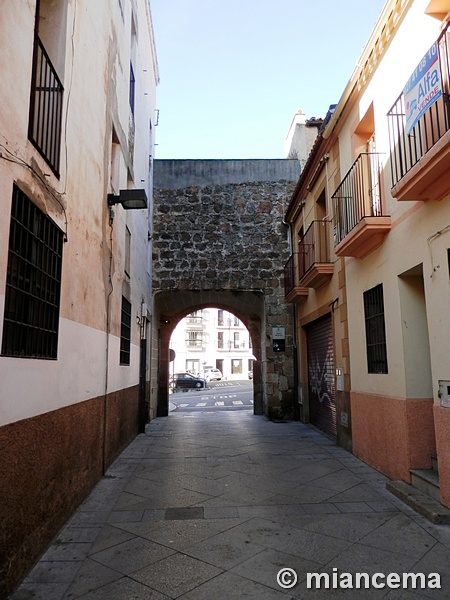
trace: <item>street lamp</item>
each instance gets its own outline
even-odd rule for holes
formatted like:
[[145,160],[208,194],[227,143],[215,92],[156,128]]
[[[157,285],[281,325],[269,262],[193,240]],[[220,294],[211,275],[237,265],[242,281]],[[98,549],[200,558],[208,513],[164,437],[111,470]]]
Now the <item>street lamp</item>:
[[145,189],[128,189],[124,190],[120,190],[118,195],[108,194],[107,199],[108,206],[111,207],[117,204],[121,204],[123,208],[127,210],[140,209],[146,209],[148,206],[148,201]]

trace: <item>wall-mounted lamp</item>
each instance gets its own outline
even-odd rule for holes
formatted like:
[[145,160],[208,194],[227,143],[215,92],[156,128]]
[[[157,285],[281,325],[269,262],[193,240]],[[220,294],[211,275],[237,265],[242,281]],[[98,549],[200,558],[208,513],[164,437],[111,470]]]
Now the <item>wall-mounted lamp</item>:
[[107,198],[108,206],[111,207],[116,204],[121,204],[125,210],[140,209],[146,209],[148,206],[148,201],[145,189],[127,189],[125,190],[120,190],[118,195],[108,194]]

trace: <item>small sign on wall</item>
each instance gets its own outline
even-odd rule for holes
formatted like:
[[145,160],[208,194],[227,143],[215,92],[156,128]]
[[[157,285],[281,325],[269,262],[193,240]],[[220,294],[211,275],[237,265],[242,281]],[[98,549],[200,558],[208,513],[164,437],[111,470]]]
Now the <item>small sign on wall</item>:
[[345,390],[344,369],[342,367],[338,366],[336,368],[336,391],[345,391]]
[[273,352],[285,352],[285,327],[272,327],[272,336]]
[[439,387],[438,396],[440,400],[440,406],[446,408],[450,408],[450,380],[439,380]]

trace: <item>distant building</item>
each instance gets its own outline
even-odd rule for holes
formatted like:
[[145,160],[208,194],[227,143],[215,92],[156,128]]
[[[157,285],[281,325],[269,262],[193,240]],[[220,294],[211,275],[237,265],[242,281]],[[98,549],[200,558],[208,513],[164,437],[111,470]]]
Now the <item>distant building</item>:
[[244,324],[235,316],[231,313],[221,309],[208,308],[194,312],[182,319],[173,332],[169,347],[175,351],[175,359],[170,368],[170,372],[180,372],[189,371],[203,377],[206,369],[213,367],[220,370],[224,379],[247,379],[253,370],[253,362],[252,343],[250,335]]
[[313,146],[319,130],[323,123],[323,119],[313,117],[308,120],[300,107],[294,116],[284,143],[284,157],[290,159],[298,159],[300,163],[301,168],[303,168]]

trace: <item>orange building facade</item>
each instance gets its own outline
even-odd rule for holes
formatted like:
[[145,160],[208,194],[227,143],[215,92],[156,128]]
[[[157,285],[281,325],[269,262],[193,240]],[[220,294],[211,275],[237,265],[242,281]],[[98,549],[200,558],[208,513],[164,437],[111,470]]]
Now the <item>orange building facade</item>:
[[[450,30],[450,1],[393,0],[387,2],[341,97],[326,121],[302,174],[286,214],[293,233],[292,270],[287,266],[286,300],[295,305],[299,375],[303,399],[302,418],[328,431],[314,413],[319,379],[315,373],[328,373],[328,386],[332,393],[329,412],[334,413],[336,441],[352,450],[354,454],[390,477],[420,487],[449,508],[450,504],[450,368],[447,345],[450,332],[450,177],[450,109],[449,98]],[[310,323],[319,318],[329,318],[329,352],[333,362],[324,370],[316,351]],[[318,247],[322,233],[326,238],[324,255]],[[315,237],[311,243],[311,226]]]

